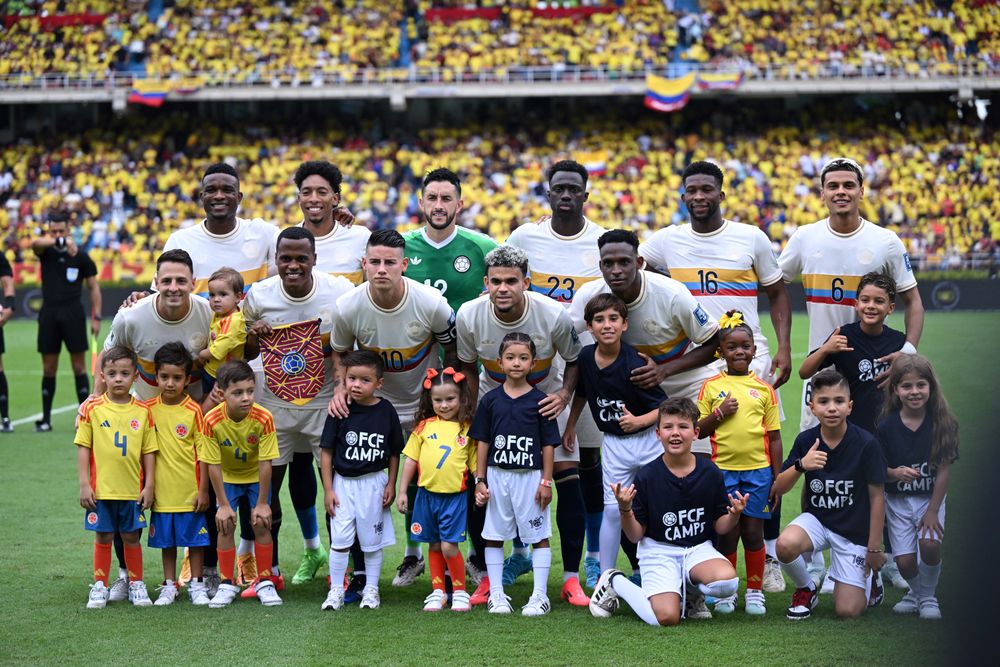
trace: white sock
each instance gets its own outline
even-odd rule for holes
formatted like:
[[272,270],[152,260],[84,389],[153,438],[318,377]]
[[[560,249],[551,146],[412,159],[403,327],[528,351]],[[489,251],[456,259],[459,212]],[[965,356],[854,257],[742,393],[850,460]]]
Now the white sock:
[[533,580],[533,594],[547,595],[547,581],[551,565],[552,555],[551,547],[539,548],[536,547],[532,552]]
[[379,582],[384,558],[384,549],[378,549],[378,550],[364,553],[366,582],[365,587],[373,587],[377,590],[379,586]]
[[588,551],[586,552],[585,553],[585,558],[590,559],[599,559],[600,554],[597,552]]
[[824,559],[822,550],[816,550],[812,553],[811,560],[812,564],[819,567],[826,568],[826,564]]
[[504,551],[502,547],[486,547],[484,550],[484,559],[487,569],[490,585],[490,594],[503,594],[503,587],[502,578],[504,558]]
[[800,555],[789,563],[780,562],[781,568],[790,578],[797,588],[807,588],[814,589],[815,586],[808,572],[804,558]]
[[239,544],[237,548],[237,556],[241,556],[254,553],[254,541],[240,538]]
[[319,536],[318,535],[312,538],[304,538],[304,549],[319,549],[321,545]]
[[618,596],[623,599],[642,620],[648,624],[655,626],[659,625],[648,599],[641,588],[633,583],[623,575],[616,575],[611,578],[610,585]]
[[621,517],[617,504],[604,506],[603,515],[600,531],[600,548],[599,555],[601,572],[615,567],[621,541]]
[[125,579],[126,581],[129,579],[128,570],[124,568],[119,568],[119,578],[121,579]]
[[518,547],[516,545],[512,550],[512,555],[516,555],[525,557],[529,557],[530,553],[530,547],[526,545]]
[[412,556],[422,560],[423,558],[421,549],[419,545],[407,545],[405,548],[404,557]]
[[698,588],[704,595],[719,598],[727,598],[737,594],[740,579],[736,578],[716,581],[708,584],[697,584]]
[[919,593],[921,598],[934,598],[936,594],[936,590],[941,570],[941,563],[932,566],[920,561],[918,564],[918,578]]
[[771,540],[765,540],[765,547],[766,555],[772,558],[777,559],[776,550],[776,545],[777,539],[773,539]]
[[330,583],[331,587],[338,586],[342,587],[349,559],[349,552],[342,552],[330,549],[328,564],[329,565]]
[[166,587],[173,586],[175,582],[173,580],[167,579],[164,582],[164,586]]

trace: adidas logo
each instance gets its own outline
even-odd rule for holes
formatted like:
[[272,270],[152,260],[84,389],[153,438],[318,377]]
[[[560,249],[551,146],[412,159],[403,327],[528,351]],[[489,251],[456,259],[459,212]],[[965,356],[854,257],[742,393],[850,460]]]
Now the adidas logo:
[[101,427],[106,428],[110,428],[111,426],[108,420],[104,420],[100,425]]
[[428,436],[428,439],[437,439],[437,435],[436,434],[432,434]]
[[225,447],[232,447],[232,445],[231,441],[227,438],[220,444]]
[[422,263],[422,258],[416,257],[412,258],[410,258],[410,263],[414,265],[418,265]]
[[198,534],[200,535],[204,534],[207,535],[208,533],[207,528],[203,527],[199,530]]

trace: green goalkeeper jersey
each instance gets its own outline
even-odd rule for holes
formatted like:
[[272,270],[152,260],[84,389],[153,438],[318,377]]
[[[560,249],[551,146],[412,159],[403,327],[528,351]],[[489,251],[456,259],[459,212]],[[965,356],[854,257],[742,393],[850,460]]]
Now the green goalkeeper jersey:
[[499,245],[486,235],[459,226],[451,239],[439,246],[430,241],[422,228],[405,233],[405,255],[410,260],[404,276],[438,289],[456,313],[462,304],[475,298],[484,292],[485,255]]

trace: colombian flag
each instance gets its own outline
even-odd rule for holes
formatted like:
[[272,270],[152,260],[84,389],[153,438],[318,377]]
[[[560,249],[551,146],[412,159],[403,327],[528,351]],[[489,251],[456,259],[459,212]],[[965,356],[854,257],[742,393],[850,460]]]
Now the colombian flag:
[[273,327],[271,335],[260,338],[261,357],[267,386],[277,397],[296,405],[304,405],[313,399],[323,387],[325,379],[325,370],[322,339],[319,331],[320,319]]
[[140,80],[134,82],[133,87],[128,96],[128,102],[158,108],[162,106],[171,87],[169,82],[149,80]]
[[672,112],[682,109],[688,102],[690,95],[690,89],[695,85],[697,75],[694,71],[678,79],[668,79],[651,74],[647,75],[646,83],[647,89],[644,104],[647,108],[663,112]]
[[583,152],[578,154],[578,160],[587,170],[590,176],[594,177],[606,175],[607,169],[607,152],[602,150],[597,151]]
[[698,75],[698,87],[703,90],[734,90],[740,87],[744,78],[743,72],[733,72],[731,73],[703,73]]

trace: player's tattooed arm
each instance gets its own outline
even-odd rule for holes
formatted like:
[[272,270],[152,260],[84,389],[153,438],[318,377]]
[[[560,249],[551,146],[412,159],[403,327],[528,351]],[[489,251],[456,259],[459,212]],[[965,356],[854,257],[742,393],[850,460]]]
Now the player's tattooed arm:
[[346,418],[349,414],[349,410],[350,398],[346,389],[346,368],[343,366],[341,354],[334,350],[331,353],[331,364],[333,371],[333,380],[334,396],[330,401],[328,407],[328,416],[338,418]]
[[450,342],[443,344],[443,360],[445,367],[451,366],[452,368],[459,367],[462,363],[458,357],[457,348],[457,342],[453,337]]

